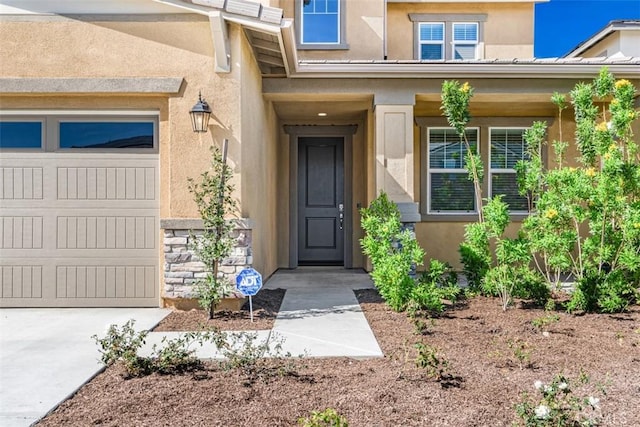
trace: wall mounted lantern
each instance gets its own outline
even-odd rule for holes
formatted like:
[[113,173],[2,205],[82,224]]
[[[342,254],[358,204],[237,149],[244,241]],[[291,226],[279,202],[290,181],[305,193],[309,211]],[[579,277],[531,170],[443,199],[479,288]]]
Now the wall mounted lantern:
[[194,132],[207,132],[209,120],[211,115],[211,110],[207,102],[203,100],[199,92],[199,99],[197,103],[193,106],[190,112],[191,119],[192,123],[192,127]]

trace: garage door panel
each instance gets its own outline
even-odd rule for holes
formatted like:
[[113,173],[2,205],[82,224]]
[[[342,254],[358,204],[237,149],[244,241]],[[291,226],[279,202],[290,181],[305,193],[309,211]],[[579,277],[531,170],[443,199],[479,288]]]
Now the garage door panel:
[[0,293],[3,299],[16,299],[33,298],[40,299],[42,296],[42,266],[36,265],[12,265],[7,266],[0,266]]
[[154,200],[156,195],[155,168],[134,166],[130,167],[99,167],[57,167],[57,174],[58,189],[57,196],[59,200],[144,200]]
[[121,154],[84,152],[80,153],[3,153],[0,164],[0,307],[98,307],[121,306],[126,307],[157,306],[159,302],[159,264],[158,237],[159,223],[158,154]]
[[108,299],[131,298],[156,298],[156,288],[147,285],[156,281],[154,265],[124,265],[114,264],[112,265],[61,265],[57,266],[56,283],[56,298],[85,298]]
[[43,198],[43,167],[0,167],[0,200],[30,200]]
[[58,216],[57,221],[57,249],[154,249],[157,231],[155,218],[151,216]]

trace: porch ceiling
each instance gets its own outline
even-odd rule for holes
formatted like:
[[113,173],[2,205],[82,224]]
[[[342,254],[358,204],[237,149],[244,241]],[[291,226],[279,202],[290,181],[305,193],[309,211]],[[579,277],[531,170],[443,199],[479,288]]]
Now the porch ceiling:
[[[326,96],[323,100],[311,99],[291,101],[278,101],[274,102],[274,108],[278,116],[282,121],[289,122],[298,122],[324,124],[343,123],[346,121],[350,121],[362,119],[368,110],[372,108],[372,98],[344,101],[345,100],[326,99]],[[319,113],[327,113],[324,117],[318,116]]]

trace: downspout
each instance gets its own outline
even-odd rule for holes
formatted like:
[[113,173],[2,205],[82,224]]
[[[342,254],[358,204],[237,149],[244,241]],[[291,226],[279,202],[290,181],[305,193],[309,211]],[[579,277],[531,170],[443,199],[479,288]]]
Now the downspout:
[[383,59],[387,61],[387,5],[387,0],[384,0],[383,21]]

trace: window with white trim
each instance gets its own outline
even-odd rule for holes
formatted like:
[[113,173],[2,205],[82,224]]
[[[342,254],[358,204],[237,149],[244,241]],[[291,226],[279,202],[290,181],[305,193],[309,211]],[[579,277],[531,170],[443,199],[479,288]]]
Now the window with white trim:
[[[453,128],[428,128],[427,139],[427,151],[428,173],[427,181],[428,191],[428,212],[433,213],[469,213],[476,212],[474,185],[468,178],[468,171],[465,167],[466,145]],[[466,132],[466,138],[472,150],[478,150],[479,144],[479,129],[470,127]]]
[[423,22],[419,24],[418,36],[419,38],[419,51],[420,59],[425,60],[440,60],[444,59],[444,23],[434,22]]
[[299,44],[298,49],[348,49],[345,40],[345,23],[344,18],[345,0],[296,0],[296,20],[300,24],[296,26]]
[[453,59],[467,60],[472,59],[477,59],[478,33],[478,23],[453,23]]
[[452,60],[467,60],[480,59],[484,57],[483,47],[484,29],[484,23],[488,19],[486,14],[409,13],[409,18],[414,27],[414,58],[427,61]]
[[509,205],[509,210],[513,212],[528,212],[528,202],[526,197],[520,195],[517,182],[515,166],[518,161],[528,159],[526,151],[526,143],[524,139],[524,134],[527,128],[502,128],[490,127],[489,132],[490,147],[489,154],[489,192],[491,197],[502,194],[503,196],[503,201]]

